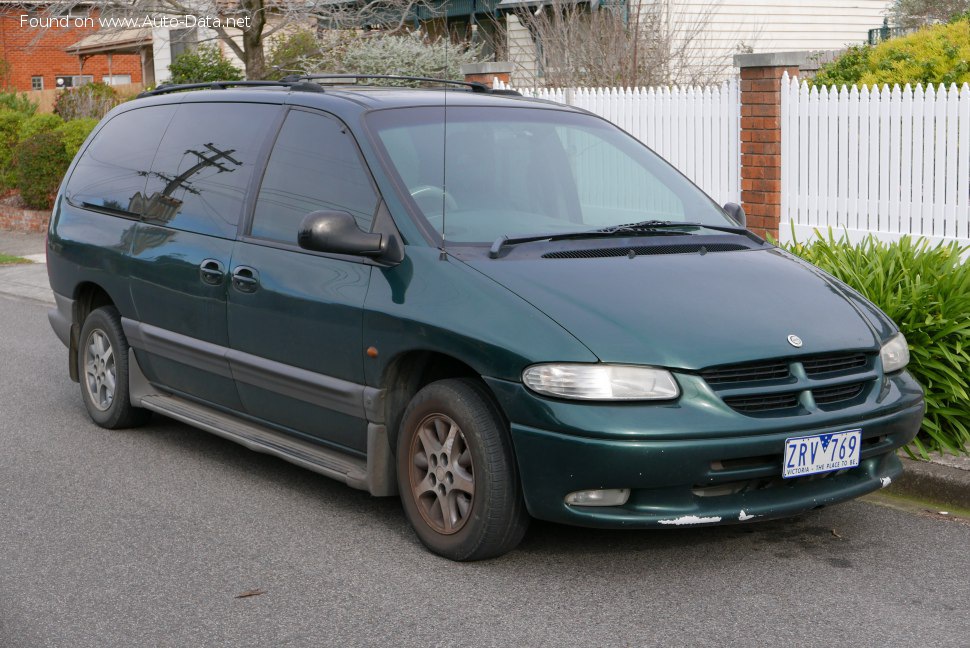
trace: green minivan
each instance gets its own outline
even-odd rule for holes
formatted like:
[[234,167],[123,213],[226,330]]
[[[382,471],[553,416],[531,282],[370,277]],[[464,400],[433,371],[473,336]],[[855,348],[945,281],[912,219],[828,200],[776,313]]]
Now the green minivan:
[[48,235],[49,277],[57,301],[49,321],[69,350],[68,367],[90,417],[100,426],[119,429],[144,423],[154,411],[381,496],[400,495],[406,516],[429,550],[457,561],[499,556],[518,545],[531,517],[593,528],[660,528],[756,522],[820,508],[887,486],[902,470],[895,451],[914,437],[924,412],[923,391],[907,372],[908,344],[890,319],[851,288],[746,230],[740,206],[720,207],[656,154],[612,124],[581,110],[452,81],[428,89],[358,85],[357,78],[305,78],[163,87],[114,109],[95,129],[71,165],[56,200]]

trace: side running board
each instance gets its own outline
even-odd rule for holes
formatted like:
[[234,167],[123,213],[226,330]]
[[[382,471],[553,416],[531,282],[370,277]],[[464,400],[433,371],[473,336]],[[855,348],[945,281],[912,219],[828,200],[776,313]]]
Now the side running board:
[[292,463],[346,483],[353,488],[369,490],[366,460],[355,458],[328,448],[300,440],[280,432],[252,424],[236,417],[218,412],[176,396],[153,394],[141,397],[140,406],[238,443],[254,451],[273,455]]

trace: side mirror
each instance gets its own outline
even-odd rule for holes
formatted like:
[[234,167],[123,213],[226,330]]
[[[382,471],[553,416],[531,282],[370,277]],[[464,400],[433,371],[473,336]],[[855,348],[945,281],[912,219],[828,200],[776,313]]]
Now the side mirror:
[[300,247],[313,251],[374,257],[381,256],[386,250],[387,245],[382,234],[365,232],[360,229],[351,215],[343,211],[316,211],[307,215],[302,222],[297,239]]
[[737,223],[742,227],[746,227],[746,216],[742,207],[736,203],[726,203],[723,207],[724,211]]

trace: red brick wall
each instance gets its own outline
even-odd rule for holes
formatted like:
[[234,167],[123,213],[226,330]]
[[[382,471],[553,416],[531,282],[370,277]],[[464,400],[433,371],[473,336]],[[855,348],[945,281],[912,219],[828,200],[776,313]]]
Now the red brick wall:
[[46,231],[51,213],[50,210],[32,210],[19,207],[12,203],[16,202],[15,198],[8,197],[0,201],[0,230],[10,230],[42,233]]
[[[30,43],[44,30],[21,26],[21,16],[26,12],[20,7],[1,7],[0,12],[0,57],[6,62],[8,70],[7,78],[1,81],[7,88],[22,91],[31,91],[31,76],[44,76],[44,89],[56,88],[55,77],[65,75],[92,75],[95,81],[101,81],[109,72],[107,55],[97,55],[85,59],[82,67],[78,57],[67,53],[64,49],[97,30],[97,28],[71,27],[65,28],[53,27],[44,32],[36,43]],[[141,67],[139,54],[117,54],[112,56],[111,74],[130,74],[132,83],[141,82]]]
[[780,80],[786,70],[791,77],[799,74],[799,67],[766,67],[741,68],[741,146],[742,160],[741,175],[742,205],[745,211],[749,229],[761,235],[770,234],[777,238],[781,203],[781,179]]

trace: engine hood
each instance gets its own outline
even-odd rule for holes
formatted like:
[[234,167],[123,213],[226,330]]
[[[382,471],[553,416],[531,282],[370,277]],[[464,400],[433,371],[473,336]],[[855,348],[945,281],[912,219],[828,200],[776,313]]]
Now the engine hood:
[[[635,257],[570,259],[518,258],[514,255],[494,260],[481,255],[462,260],[532,304],[575,336],[603,362],[642,364],[694,370],[711,366],[780,357],[796,357],[843,350],[877,350],[886,324],[863,316],[859,296],[849,294],[838,282],[773,247],[750,250],[701,254],[648,255]],[[798,349],[789,342],[789,335],[797,335],[804,344]]]

